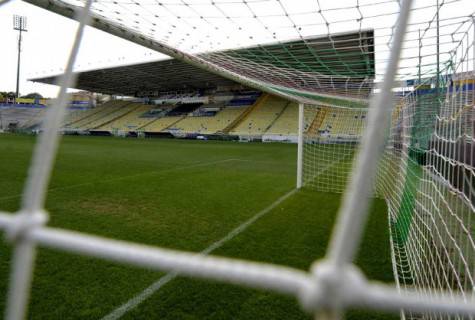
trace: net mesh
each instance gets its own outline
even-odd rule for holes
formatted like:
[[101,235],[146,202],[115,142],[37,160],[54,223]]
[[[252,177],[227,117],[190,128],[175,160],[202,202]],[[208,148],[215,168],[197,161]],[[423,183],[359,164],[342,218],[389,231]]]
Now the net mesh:
[[[472,19],[457,24],[456,31],[450,33],[445,39],[445,28],[449,28],[451,21],[444,25],[439,21],[439,44],[437,49],[437,25],[435,20],[417,31],[417,51],[413,58],[406,58],[399,70],[401,78],[394,96],[396,106],[391,117],[391,126],[383,156],[378,169],[378,178],[375,188],[375,195],[386,200],[388,207],[394,270],[397,282],[401,288],[416,288],[421,295],[431,297],[441,290],[446,290],[452,294],[460,294],[468,299],[473,296],[475,281],[475,225],[472,217],[475,212],[475,140],[475,117],[474,28]],[[352,168],[351,161],[355,154],[365,126],[366,110],[312,105],[305,108],[306,128],[304,154],[304,182],[306,186],[328,192],[343,192]],[[446,318],[439,314],[426,314],[421,318]],[[405,312],[405,317],[420,319],[421,315]],[[447,7],[439,7],[439,18]],[[410,35],[405,44],[413,43]],[[437,19],[436,9],[433,16]]]
[[[399,0],[300,0],[297,5],[294,0],[219,0],[213,1],[169,0],[99,0],[94,2],[92,9],[93,15],[108,23],[104,30],[113,25],[122,30],[134,33],[134,37],[161,45],[157,48],[167,54],[183,55],[205,67],[213,68],[226,76],[233,76],[269,92],[281,94],[303,102],[317,102],[332,106],[365,107],[374,81],[382,78],[389,55],[391,43],[400,7]],[[416,0],[397,77],[400,78],[417,75],[417,58],[419,31],[424,40],[422,56],[426,58],[421,66],[421,75],[427,75],[432,72],[435,61],[434,46],[434,13],[437,8],[434,0]],[[469,0],[441,0],[439,8],[450,8],[440,11],[440,59],[446,62],[448,53],[464,31],[458,28],[471,21],[465,10]],[[84,6],[84,0],[54,0],[58,4],[74,8]]]
[[306,105],[304,110],[305,116],[305,124],[306,130],[304,138],[303,167],[303,177],[304,185],[326,192],[343,192],[346,184],[348,175],[351,171],[352,161],[360,139],[366,125],[366,121],[367,109],[349,108],[342,108],[322,106],[314,106]]
[[[306,104],[303,167],[304,185],[321,191],[342,192],[352,168],[351,164],[366,126],[368,99],[376,92],[374,85],[385,73],[400,8],[399,0],[223,0],[96,0],[92,6],[92,22],[102,21],[102,29],[142,44],[150,43],[157,50],[250,86]],[[375,193],[387,201],[396,280],[401,288],[414,287],[424,297],[432,297],[440,290],[470,298],[474,287],[475,259],[472,216],[474,212],[474,129],[474,43],[473,0],[418,0],[414,3],[396,76],[395,108],[391,118],[391,127],[379,167]],[[26,0],[65,15],[70,15],[69,10],[57,9],[85,7],[83,0]],[[202,260],[202,264],[182,269],[192,274],[212,277],[215,266],[228,270],[216,261],[207,264]],[[252,275],[238,277],[248,269],[241,267],[239,272],[227,274],[236,283],[248,281]],[[296,277],[285,278],[280,270],[279,277],[275,276],[271,280],[284,279],[286,288]],[[177,259],[176,265],[185,266],[191,260]],[[442,318],[437,314],[425,314],[429,318]],[[407,318],[418,317],[406,311]]]
[[474,226],[472,220],[474,209],[474,135],[474,103],[473,72],[466,72],[473,69],[473,30],[465,34],[451,53],[451,59],[447,61],[438,78],[432,80],[432,84],[423,81],[415,90],[401,99],[400,106],[393,114],[393,126],[382,167],[383,174],[382,191],[388,202],[390,215],[390,228],[392,235],[397,273],[402,287],[415,286],[424,294],[431,296],[438,290],[443,290],[464,295],[468,298],[473,294],[475,265]]

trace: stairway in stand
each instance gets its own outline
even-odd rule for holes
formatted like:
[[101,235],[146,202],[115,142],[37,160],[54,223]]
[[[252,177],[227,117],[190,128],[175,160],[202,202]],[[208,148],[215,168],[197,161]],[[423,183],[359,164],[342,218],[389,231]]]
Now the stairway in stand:
[[227,134],[235,128],[247,118],[251,113],[254,110],[260,105],[266,101],[270,95],[266,93],[265,94],[263,93],[255,102],[252,106],[248,107],[244,112],[231,123],[220,132],[219,133]]
[[307,135],[315,136],[318,132],[319,129],[321,125],[322,124],[327,112],[328,111],[326,107],[320,107],[317,112],[317,113],[308,130],[307,131]]

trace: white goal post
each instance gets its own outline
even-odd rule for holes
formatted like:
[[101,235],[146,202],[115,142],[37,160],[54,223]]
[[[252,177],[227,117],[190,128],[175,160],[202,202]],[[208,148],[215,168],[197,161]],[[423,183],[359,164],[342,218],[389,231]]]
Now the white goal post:
[[303,186],[303,159],[304,137],[304,130],[305,132],[304,123],[304,104],[299,102],[298,109],[298,134],[297,157],[297,172],[296,176],[297,176],[296,188],[299,189]]
[[[227,69],[218,63],[219,59],[227,56],[188,53],[117,25],[100,15],[97,10],[102,1],[72,1],[76,4],[54,0],[27,0],[31,3],[79,20],[78,30],[61,83],[61,90],[53,106],[48,109],[45,123],[34,153],[23,195],[21,209],[15,214],[0,212],[0,224],[14,248],[5,318],[11,320],[24,319],[26,314],[37,246],[41,246],[156,270],[167,271],[286,294],[297,299],[305,311],[318,315],[328,314],[336,319],[348,308],[361,308],[408,314],[423,313],[428,316],[440,314],[456,317],[475,317],[475,301],[473,297],[473,283],[463,271],[465,286],[456,290],[449,286],[434,286],[436,276],[424,283],[429,274],[419,275],[414,272],[425,265],[416,260],[425,254],[432,254],[428,247],[414,248],[415,244],[426,239],[429,231],[457,228],[456,239],[434,235],[436,243],[452,240],[453,247],[440,249],[457,252],[461,240],[472,251],[471,234],[463,235],[464,220],[459,220],[458,209],[469,210],[464,214],[473,214],[473,163],[467,163],[454,151],[461,141],[473,143],[473,103],[464,89],[469,83],[467,54],[473,46],[465,37],[453,53],[452,79],[446,83],[446,91],[436,91],[437,112],[429,108],[430,118],[423,112],[418,89],[395,98],[392,91],[397,77],[411,10],[411,0],[401,0],[396,22],[392,31],[388,59],[382,80],[371,96],[367,110],[360,107],[365,94],[340,96],[324,94],[325,89],[338,94],[352,86],[346,77],[310,76],[302,70],[295,71],[295,79],[288,76],[288,71],[263,63],[263,73],[275,71],[275,82],[265,84],[251,67],[239,74],[237,69]],[[311,270],[303,271],[284,266],[210,256],[141,245],[113,239],[108,239],[47,226],[48,214],[44,208],[44,202],[57,148],[60,138],[58,134],[65,112],[68,88],[74,84],[73,67],[84,30],[88,23],[112,34],[119,34],[135,42],[258,89],[273,93],[299,103],[299,130],[297,187],[330,185],[331,181],[323,182],[317,172],[348,172],[349,182],[338,186],[344,193],[343,201],[325,259],[315,262]],[[397,259],[413,271],[412,280],[395,285],[386,285],[366,279],[353,261],[360,244],[368,212],[369,202],[375,188],[388,200],[391,221]],[[325,149],[333,153],[333,162],[318,168],[316,161],[304,157],[325,155]],[[348,158],[354,159],[350,166],[345,165],[347,158],[336,158],[356,146],[348,132],[350,128],[358,138],[358,150],[349,152]],[[312,98],[303,94],[309,81],[324,89]],[[448,197],[443,185],[453,186],[449,191],[458,195],[453,204],[446,204]],[[419,125],[434,119],[434,132],[416,132],[432,126]],[[469,183],[455,184],[455,175],[470,179]],[[278,86],[285,77],[293,79],[288,87]],[[451,217],[450,224],[434,217],[446,214]],[[306,108],[315,114],[305,124]],[[415,220],[414,228],[407,229],[409,216]],[[446,275],[445,270],[431,270],[429,265],[426,271]],[[439,204],[449,208],[445,213],[436,210]],[[460,264],[451,268],[456,272],[466,266]],[[356,0],[355,11],[364,11]],[[358,109],[351,109],[347,104],[358,104]],[[475,258],[462,254],[462,258]],[[250,1],[237,2],[244,5]],[[441,263],[433,265],[440,269]],[[365,17],[361,14],[358,23]]]

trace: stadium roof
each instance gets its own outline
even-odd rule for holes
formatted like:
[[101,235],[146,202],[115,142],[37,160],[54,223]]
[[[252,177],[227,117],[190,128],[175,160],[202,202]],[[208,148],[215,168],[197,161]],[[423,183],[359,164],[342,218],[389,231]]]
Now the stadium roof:
[[[219,85],[230,85],[235,84],[235,82],[195,67],[186,63],[173,59],[167,59],[158,61],[115,67],[82,72],[79,72],[75,88],[95,92],[107,94],[114,94],[128,96],[141,96],[147,92],[162,92],[189,89],[201,89],[214,88]],[[58,80],[57,76],[42,78],[31,80],[34,81],[51,84],[56,84]]]
[[[257,46],[235,50],[228,50],[227,54],[251,61],[257,65],[269,66],[317,75],[334,76],[345,76],[353,78],[357,84],[363,78],[373,79],[375,74],[374,57],[374,34],[372,30],[354,32],[334,35],[321,37],[316,37],[282,43]],[[148,92],[163,92],[179,90],[206,89],[232,85],[237,83],[224,77],[175,59],[167,59],[158,61],[79,72],[75,88],[99,93],[129,96],[142,96]],[[41,78],[31,79],[32,81],[50,84],[57,84],[59,75]]]

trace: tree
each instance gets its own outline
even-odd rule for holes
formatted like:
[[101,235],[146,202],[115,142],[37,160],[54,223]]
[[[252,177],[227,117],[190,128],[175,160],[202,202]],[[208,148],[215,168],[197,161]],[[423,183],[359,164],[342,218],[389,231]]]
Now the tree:
[[0,91],[0,96],[3,96],[5,98],[9,98],[13,99],[15,97],[15,93],[14,92]]
[[35,92],[34,93],[30,93],[21,97],[22,98],[37,99],[41,99],[44,97],[40,94]]

